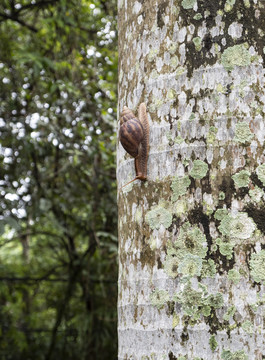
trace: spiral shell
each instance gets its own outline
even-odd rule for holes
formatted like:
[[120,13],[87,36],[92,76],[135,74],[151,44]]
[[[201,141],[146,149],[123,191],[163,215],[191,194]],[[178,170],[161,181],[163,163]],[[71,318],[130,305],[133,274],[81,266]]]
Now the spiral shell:
[[136,177],[128,183],[126,185],[136,180],[147,181],[147,166],[149,150],[149,124],[145,104],[141,103],[139,107],[138,113],[139,119],[135,116],[133,112],[125,106],[121,114],[120,123],[121,124],[120,129],[119,138],[121,143],[124,148],[131,156],[135,158],[134,162],[135,164]]
[[120,141],[125,150],[133,157],[136,158],[139,153],[139,147],[142,141],[144,134],[144,130],[142,125],[140,121],[136,117],[131,110],[124,106],[121,116],[121,120],[120,135],[119,134]]

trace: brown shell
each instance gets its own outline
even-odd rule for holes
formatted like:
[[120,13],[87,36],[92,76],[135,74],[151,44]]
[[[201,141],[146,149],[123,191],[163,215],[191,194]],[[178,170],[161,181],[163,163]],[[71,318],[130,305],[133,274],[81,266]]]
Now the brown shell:
[[119,138],[120,136],[120,141],[125,150],[133,157],[136,158],[139,152],[139,147],[144,135],[144,132],[143,127],[139,120],[136,118],[132,118],[130,119],[126,119],[126,120],[122,125],[121,124]]
[[136,118],[137,119],[134,113],[128,108],[129,107],[124,106],[121,114],[120,121],[121,125],[131,119],[132,119]]
[[143,181],[147,181],[147,166],[149,150],[149,124],[145,104],[141,103],[139,107],[138,115],[139,119],[135,116],[133,112],[125,106],[121,114],[120,123],[120,133],[119,135],[120,141],[125,150],[133,157],[135,158],[135,165],[136,177],[128,183],[130,183],[138,179]]

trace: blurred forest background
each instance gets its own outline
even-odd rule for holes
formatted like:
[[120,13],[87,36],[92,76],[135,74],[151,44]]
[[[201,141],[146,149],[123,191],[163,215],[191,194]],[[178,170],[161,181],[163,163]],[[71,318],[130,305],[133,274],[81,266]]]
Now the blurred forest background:
[[0,0],[0,203],[0,360],[117,359],[116,317],[117,269],[117,224],[115,168],[115,141],[117,62],[116,0],[111,0],[16,0]]

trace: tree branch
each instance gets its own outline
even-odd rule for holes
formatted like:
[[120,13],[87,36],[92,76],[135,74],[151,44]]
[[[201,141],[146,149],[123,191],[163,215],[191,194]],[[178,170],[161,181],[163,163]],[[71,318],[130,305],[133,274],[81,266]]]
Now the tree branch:
[[2,17],[2,19],[0,19],[0,23],[6,20],[11,20],[18,23],[23,26],[27,28],[33,32],[38,32],[38,30],[34,27],[26,23],[23,20],[19,19],[16,15],[15,17],[16,13],[12,16],[13,15],[9,15],[1,13],[0,12],[0,17]]
[[28,4],[23,6],[17,10],[16,9],[16,13],[18,13],[23,12],[23,11],[32,9],[37,8],[41,8],[45,7],[49,5],[52,5],[58,2],[60,0],[48,0],[46,1],[40,1],[33,4]]

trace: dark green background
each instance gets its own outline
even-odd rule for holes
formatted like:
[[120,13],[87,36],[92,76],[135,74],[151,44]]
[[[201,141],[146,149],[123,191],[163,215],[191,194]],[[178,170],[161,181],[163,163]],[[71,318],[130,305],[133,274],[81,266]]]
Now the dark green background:
[[46,359],[117,359],[116,307],[117,287],[117,224],[115,168],[115,136],[117,64],[116,1],[47,0],[23,1],[1,0],[0,5],[0,133],[1,137],[0,156],[0,359]]

